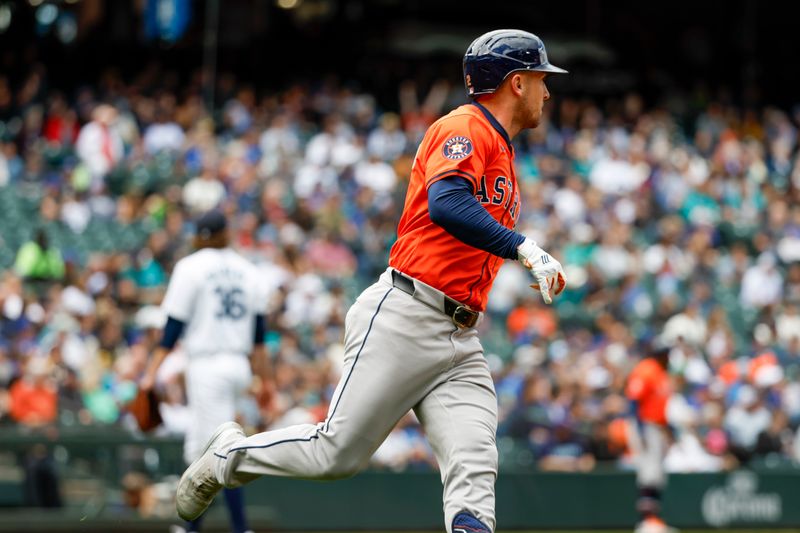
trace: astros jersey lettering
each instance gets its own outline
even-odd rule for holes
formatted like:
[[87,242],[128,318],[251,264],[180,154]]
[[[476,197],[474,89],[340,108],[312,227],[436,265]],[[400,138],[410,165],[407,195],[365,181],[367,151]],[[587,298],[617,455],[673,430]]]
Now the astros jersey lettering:
[[440,290],[452,298],[479,310],[485,310],[488,294],[503,258],[465,244],[431,221],[428,209],[427,188],[440,179],[452,176],[462,177],[471,184],[476,198],[495,220],[511,230],[516,225],[520,208],[519,194],[513,165],[514,153],[510,141],[501,126],[477,105],[467,103],[440,119],[430,127],[421,143],[414,161],[403,213],[398,228],[398,239],[391,250],[389,265],[404,273]]
[[234,353],[249,354],[252,348],[256,315],[266,311],[266,296],[258,275],[256,267],[231,249],[204,248],[180,260],[175,267],[162,306],[168,316],[184,322],[186,326],[183,337],[184,348],[190,356],[208,353]]
[[626,394],[629,399],[638,402],[639,417],[642,421],[666,426],[666,406],[671,392],[668,372],[654,359],[648,358],[638,363],[632,371],[628,379]]

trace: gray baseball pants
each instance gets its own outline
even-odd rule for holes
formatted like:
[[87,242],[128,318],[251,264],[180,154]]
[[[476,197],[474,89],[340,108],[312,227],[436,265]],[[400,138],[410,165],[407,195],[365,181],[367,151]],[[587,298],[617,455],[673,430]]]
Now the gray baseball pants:
[[664,462],[669,446],[665,428],[657,424],[649,423],[638,424],[630,419],[629,426],[630,446],[634,456],[637,483],[638,487],[649,487],[661,489],[666,485],[666,474]]
[[379,280],[360,295],[347,314],[345,328],[345,359],[341,379],[333,395],[326,421],[316,425],[306,424],[260,433],[244,439],[217,456],[216,473],[220,482],[229,487],[241,485],[262,475],[284,476],[311,479],[336,479],[352,476],[367,464],[371,456],[405,413],[413,409],[422,424],[440,467],[443,486],[444,515],[447,532],[452,533],[452,520],[457,513],[466,511],[494,530],[495,483],[498,459],[496,445],[497,403],[494,387],[475,328],[459,328],[442,312],[443,296],[440,291],[415,280],[415,292],[413,296],[393,286],[389,268]]

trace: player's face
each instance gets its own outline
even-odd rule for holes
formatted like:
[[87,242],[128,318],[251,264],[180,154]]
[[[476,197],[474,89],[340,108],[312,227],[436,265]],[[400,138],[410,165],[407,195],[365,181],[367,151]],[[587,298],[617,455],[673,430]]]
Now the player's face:
[[544,102],[550,98],[550,94],[546,86],[545,81],[547,73],[532,71],[522,72],[523,80],[523,89],[521,101],[521,113],[524,117],[523,124],[528,128],[534,128],[538,126],[541,120]]

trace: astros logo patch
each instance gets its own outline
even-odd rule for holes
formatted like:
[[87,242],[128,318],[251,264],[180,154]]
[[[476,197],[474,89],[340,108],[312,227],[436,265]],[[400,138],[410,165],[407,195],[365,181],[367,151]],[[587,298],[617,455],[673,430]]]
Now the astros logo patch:
[[473,149],[473,146],[471,142],[467,137],[461,136],[455,136],[446,141],[443,146],[443,155],[447,158],[453,160],[460,160],[465,158],[470,155]]

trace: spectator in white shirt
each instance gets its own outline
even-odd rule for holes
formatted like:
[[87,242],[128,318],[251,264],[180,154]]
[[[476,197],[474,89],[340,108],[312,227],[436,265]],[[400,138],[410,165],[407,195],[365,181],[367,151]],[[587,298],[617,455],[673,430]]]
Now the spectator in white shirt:
[[381,159],[378,153],[370,153],[369,158],[356,164],[354,170],[354,180],[359,186],[371,189],[378,194],[390,194],[395,188],[397,181],[397,176],[392,166]]
[[394,113],[384,113],[380,119],[380,125],[370,133],[367,139],[367,149],[370,154],[374,154],[379,158],[385,161],[392,161],[396,159],[403,153],[407,141],[404,133],[400,128],[400,118]]
[[88,168],[92,178],[92,189],[96,191],[102,188],[103,179],[119,162],[125,153],[122,139],[115,127],[115,123],[117,116],[117,111],[112,105],[102,104],[95,108],[92,114],[92,121],[83,126],[79,134],[76,145],[77,154],[83,164]]
[[734,454],[741,459],[747,459],[754,449],[759,434],[768,428],[771,422],[772,415],[762,404],[755,389],[748,385],[742,385],[736,397],[736,402],[727,413],[724,420],[724,428],[729,433]]
[[756,264],[748,268],[743,277],[740,295],[740,303],[747,308],[761,308],[775,304],[781,299],[783,288],[783,279],[775,264],[776,260],[772,253],[766,252],[760,255]]
[[191,180],[184,186],[182,198],[184,203],[192,213],[201,213],[214,208],[220,204],[225,197],[226,193],[224,185],[220,182],[212,168],[206,166],[200,176],[196,177]]
[[182,148],[185,140],[185,134],[183,130],[176,122],[172,121],[165,110],[159,109],[156,115],[156,121],[147,127],[144,134],[144,147],[146,152],[152,156],[162,151],[166,151],[177,152]]

